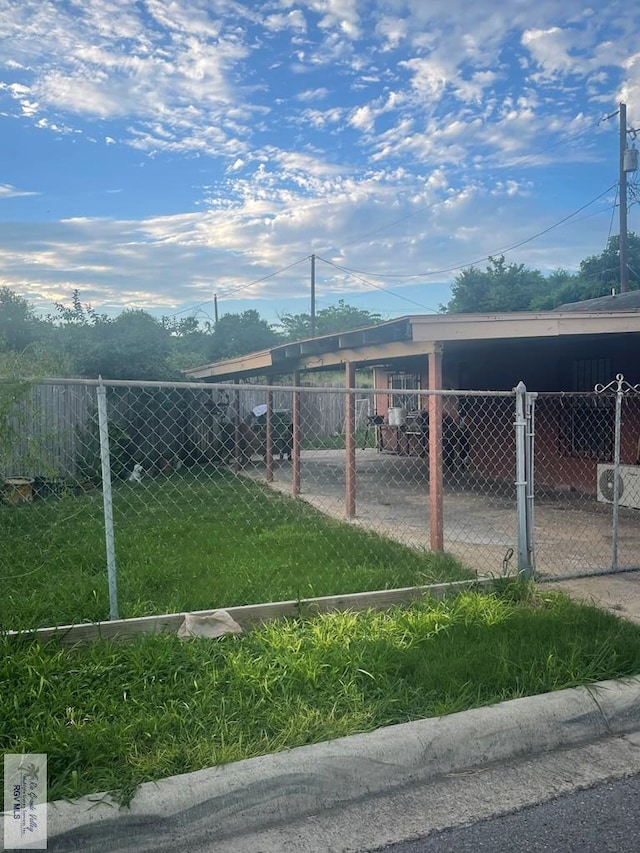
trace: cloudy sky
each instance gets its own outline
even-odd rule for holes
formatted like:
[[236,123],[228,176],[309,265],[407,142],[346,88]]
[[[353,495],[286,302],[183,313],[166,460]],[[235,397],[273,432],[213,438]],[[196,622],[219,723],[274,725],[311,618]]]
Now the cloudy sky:
[[[271,322],[282,312],[309,311],[310,255],[315,254],[318,310],[340,300],[392,317],[436,309],[448,296],[448,285],[464,265],[484,266],[487,256],[505,253],[508,260],[543,270],[575,269],[582,258],[602,251],[610,234],[618,233],[617,188],[619,161],[618,103],[627,103],[629,127],[640,127],[640,7],[632,0],[592,4],[579,0],[205,0],[0,0],[0,281],[45,310],[79,290],[82,299],[108,314],[133,306],[166,315],[212,317],[215,292],[221,313],[255,308]],[[640,231],[635,204],[629,214],[629,229]]]

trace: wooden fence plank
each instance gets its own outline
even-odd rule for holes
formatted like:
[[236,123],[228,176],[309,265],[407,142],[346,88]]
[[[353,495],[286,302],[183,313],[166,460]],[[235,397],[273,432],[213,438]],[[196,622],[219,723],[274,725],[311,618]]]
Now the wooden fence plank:
[[[288,618],[340,611],[365,611],[371,609],[380,610],[413,602],[427,596],[441,598],[472,589],[492,589],[495,578],[486,577],[467,581],[461,581],[423,586],[350,594],[223,608],[245,631],[277,618]],[[143,635],[175,634],[184,620],[185,612],[153,616],[17,631],[9,631],[5,634],[11,639],[26,638],[44,641],[56,639],[64,646],[70,646],[98,639],[113,639],[124,641]],[[203,616],[214,614],[216,610],[195,611],[190,615]]]

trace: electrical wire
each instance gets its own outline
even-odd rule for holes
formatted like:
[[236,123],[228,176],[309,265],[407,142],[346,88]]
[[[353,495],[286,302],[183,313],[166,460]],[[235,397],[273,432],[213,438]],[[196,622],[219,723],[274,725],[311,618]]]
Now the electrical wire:
[[[247,289],[272,278],[308,260],[310,256],[307,256],[260,278],[218,294],[221,298],[225,298],[233,294],[242,290]],[[206,305],[213,303],[216,299],[212,298],[195,305],[186,307],[170,315],[166,315],[168,320],[186,312],[195,311]]]
[[306,255],[306,256],[272,273],[266,275],[247,284],[241,285],[226,291],[223,291],[220,295],[223,299],[239,291],[246,289],[270,279],[310,259],[310,255]]
[[[521,159],[511,163],[499,164],[493,168],[500,170],[509,168],[511,169],[516,168],[560,145],[570,142],[592,130],[600,126],[602,122],[618,115],[619,110],[609,115],[601,117],[595,124],[591,124],[585,128],[559,140]],[[339,251],[355,243],[361,242],[369,237],[381,232],[388,230],[395,225],[412,218],[434,207],[436,205],[427,205],[416,210],[404,216],[389,222],[352,240],[341,244]]]
[[613,226],[614,219],[615,215],[615,211],[617,206],[619,194],[619,182],[616,185],[616,194],[613,206],[612,207],[611,216],[608,235],[607,240],[607,244],[611,237]]
[[[611,189],[610,187],[598,197],[557,223],[525,240],[496,251],[478,260],[470,261],[455,266],[422,273],[385,275],[369,271],[355,270],[335,264],[322,257],[318,258],[340,270],[356,277],[363,275],[381,278],[421,278],[456,271],[518,248],[561,225],[594,202]],[[540,150],[512,163],[499,164],[496,168],[501,169],[518,167],[558,146],[572,141],[598,127],[601,123],[618,115],[617,111],[611,114],[601,117],[598,122],[553,143]],[[307,256],[251,282],[231,288],[218,294],[222,298],[226,298],[270,279],[308,260],[310,256]],[[341,248],[360,242],[395,225],[413,218],[434,206],[425,206],[343,244]],[[215,301],[213,298],[191,306],[186,307],[166,316],[171,319],[188,312],[195,311]],[[427,307],[380,286],[379,288],[393,295],[422,307]],[[360,279],[374,287],[373,283]]]
[[356,275],[364,275],[379,278],[400,278],[404,279],[421,278],[455,271],[472,266],[500,255],[505,254],[530,242],[562,225],[603,197],[617,185],[612,184],[597,196],[560,220],[527,238],[505,247],[500,248],[479,259],[464,262],[454,266],[412,274],[381,274],[364,270],[355,269],[336,264],[321,256],[315,257],[345,272]]
[[360,275],[354,272],[342,267],[323,258],[319,258],[329,265],[345,273],[351,277],[375,289],[382,291],[398,298],[406,302],[429,311],[433,310],[432,308],[394,291],[390,290],[382,285],[379,285],[367,280]]

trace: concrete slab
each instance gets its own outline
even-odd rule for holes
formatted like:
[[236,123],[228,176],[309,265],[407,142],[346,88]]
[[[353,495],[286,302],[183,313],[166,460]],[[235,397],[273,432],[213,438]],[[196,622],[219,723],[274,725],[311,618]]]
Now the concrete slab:
[[602,608],[631,621],[640,623],[640,572],[636,571],[622,574],[572,579],[545,584],[544,587],[562,591],[569,595],[573,598]]
[[[479,573],[497,576],[517,569],[517,522],[514,491],[509,486],[475,480],[472,476],[459,474],[445,482],[444,509],[445,550]],[[428,461],[419,457],[401,457],[368,449],[358,449],[356,454],[357,486],[356,517],[349,522],[375,531],[412,547],[429,549]],[[609,569],[611,563],[612,541],[612,508],[587,496],[560,492],[536,496],[535,509],[536,565],[539,573],[551,581],[554,576],[576,575]],[[345,452],[341,450],[304,450],[301,459],[301,498],[322,512],[340,520],[346,520],[345,501]],[[640,571],[567,580],[554,587],[640,623]],[[619,564],[623,569],[640,568],[640,511],[621,507],[619,523]],[[276,465],[272,488],[291,494],[291,462]],[[256,480],[265,481],[264,466],[257,461],[244,472]]]

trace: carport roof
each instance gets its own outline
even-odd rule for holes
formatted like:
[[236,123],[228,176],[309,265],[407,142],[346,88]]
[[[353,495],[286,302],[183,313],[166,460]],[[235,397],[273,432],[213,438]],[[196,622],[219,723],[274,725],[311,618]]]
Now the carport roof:
[[252,377],[283,375],[297,370],[304,371],[330,370],[350,362],[360,366],[370,366],[396,359],[429,354],[436,347],[459,342],[514,340],[525,338],[554,338],[584,335],[599,335],[629,333],[640,333],[640,314],[636,311],[555,311],[537,312],[478,314],[428,314],[407,316],[372,326],[278,345],[264,350],[186,370],[186,376],[201,381],[222,381]]

